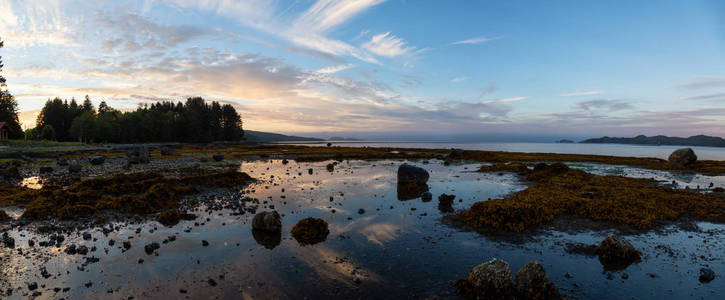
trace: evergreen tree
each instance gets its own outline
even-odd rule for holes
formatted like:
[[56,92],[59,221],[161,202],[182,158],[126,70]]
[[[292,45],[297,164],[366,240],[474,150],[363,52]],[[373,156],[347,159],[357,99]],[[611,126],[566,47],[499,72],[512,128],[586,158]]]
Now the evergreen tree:
[[[7,90],[6,79],[1,75],[3,66],[2,60],[2,56],[0,56],[0,122],[6,122],[6,124],[9,128],[9,138],[14,139],[18,139],[23,137],[23,132],[19,122],[17,103],[15,99],[9,91]],[[0,39],[0,48],[4,47],[4,42]]]

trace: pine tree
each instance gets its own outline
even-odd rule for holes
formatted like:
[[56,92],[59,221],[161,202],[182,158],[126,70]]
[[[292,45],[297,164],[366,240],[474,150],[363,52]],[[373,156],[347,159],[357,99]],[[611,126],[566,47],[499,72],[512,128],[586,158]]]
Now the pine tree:
[[[10,128],[9,135],[10,139],[18,139],[23,137],[23,132],[19,122],[17,103],[15,99],[9,91],[7,90],[6,79],[0,74],[0,122],[6,122],[6,126]],[[2,56],[0,56],[0,73],[2,72],[3,65],[2,60]],[[4,42],[0,38],[0,48],[4,47]]]

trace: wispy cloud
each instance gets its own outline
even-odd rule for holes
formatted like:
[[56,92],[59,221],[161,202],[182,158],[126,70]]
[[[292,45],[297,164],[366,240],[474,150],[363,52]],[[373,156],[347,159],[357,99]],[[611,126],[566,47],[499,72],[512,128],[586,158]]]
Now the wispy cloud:
[[463,40],[457,41],[450,44],[453,45],[474,44],[478,44],[487,42],[500,39],[503,37],[495,37],[491,38],[483,37],[473,37],[475,38],[471,38]]
[[516,102],[524,100],[528,98],[529,97],[510,97],[512,98],[495,99],[489,100],[485,100],[481,102],[487,104],[496,103],[503,103]]
[[596,100],[591,100],[579,102],[575,104],[575,108],[585,111],[604,110],[611,112],[625,110],[633,109],[635,107],[627,101],[615,99],[611,100],[605,99],[594,99]]
[[376,35],[371,38],[371,40],[363,44],[362,47],[379,56],[390,57],[395,57],[412,53],[417,49],[411,46],[407,46],[407,43],[402,39],[390,34],[390,31],[385,33]]
[[451,82],[454,83],[459,83],[465,81],[469,79],[468,77],[458,77],[451,79]]
[[694,90],[716,88],[721,88],[725,87],[725,76],[715,76],[709,75],[711,76],[699,76],[691,80],[687,83],[677,86],[682,89],[689,90]]
[[576,96],[594,95],[601,94],[602,92],[598,90],[594,90],[590,91],[578,91],[561,94],[559,96],[565,97]]
[[682,99],[682,100],[687,101],[714,101],[716,100],[721,101],[725,101],[725,93],[715,93],[713,94],[702,95],[687,97]]

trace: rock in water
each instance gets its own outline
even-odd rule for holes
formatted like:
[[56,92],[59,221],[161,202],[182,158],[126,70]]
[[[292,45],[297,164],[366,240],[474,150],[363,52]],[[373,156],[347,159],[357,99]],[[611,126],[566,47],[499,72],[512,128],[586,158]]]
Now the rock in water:
[[670,163],[680,166],[684,166],[689,165],[697,161],[697,157],[694,152],[691,148],[683,148],[674,151],[669,157],[668,159]]
[[310,245],[318,243],[324,241],[329,233],[328,223],[322,219],[312,218],[306,218],[299,221],[293,228],[291,232],[292,236],[302,245]]
[[129,164],[145,164],[150,162],[148,147],[136,147],[127,151],[127,159]]
[[428,192],[424,192],[421,196],[421,200],[424,202],[428,202],[432,200],[432,193]]
[[89,158],[89,162],[93,165],[100,165],[104,163],[105,161],[105,157],[101,156],[92,156],[90,157]]
[[496,258],[475,267],[469,272],[467,280],[477,296],[481,296],[484,298],[496,299],[497,298],[505,298],[509,295],[511,295],[512,288],[511,277],[511,271],[507,262]]
[[256,230],[270,232],[281,232],[282,227],[281,224],[281,218],[279,214],[275,211],[269,212],[261,212],[255,215],[252,222],[252,226],[253,230]]
[[398,169],[397,178],[398,184],[407,184],[411,183],[416,184],[426,184],[429,178],[429,173],[425,169],[418,167],[406,164],[401,164]]
[[632,244],[620,236],[612,234],[609,234],[600,244],[597,250],[600,262],[603,265],[605,270],[617,270],[624,269],[634,262],[641,262],[640,252],[634,248]]
[[550,282],[543,267],[539,262],[534,260],[525,265],[525,266],[516,273],[514,281],[514,286],[516,291],[520,298],[525,299],[560,299],[561,297],[556,287],[552,284]]
[[714,271],[708,268],[701,268],[700,271],[699,281],[703,283],[707,283],[715,279],[715,275]]

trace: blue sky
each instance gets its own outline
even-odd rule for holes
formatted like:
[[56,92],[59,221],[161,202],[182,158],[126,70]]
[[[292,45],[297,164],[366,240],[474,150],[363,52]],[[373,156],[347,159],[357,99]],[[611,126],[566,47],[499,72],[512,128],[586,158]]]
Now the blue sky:
[[701,133],[724,136],[725,129],[725,3],[716,1],[441,1],[365,0],[232,1],[224,0],[71,1],[58,0],[38,1],[0,0],[0,35],[7,45],[2,50],[8,87],[19,101],[23,120],[29,126],[45,100],[52,97],[81,98],[88,93],[96,103],[105,100],[112,106],[130,110],[139,104],[163,99],[177,100],[196,95],[233,104],[241,111],[247,129],[322,136],[333,135],[403,137],[429,133],[438,137],[458,135],[625,136],[640,134],[692,135]]

